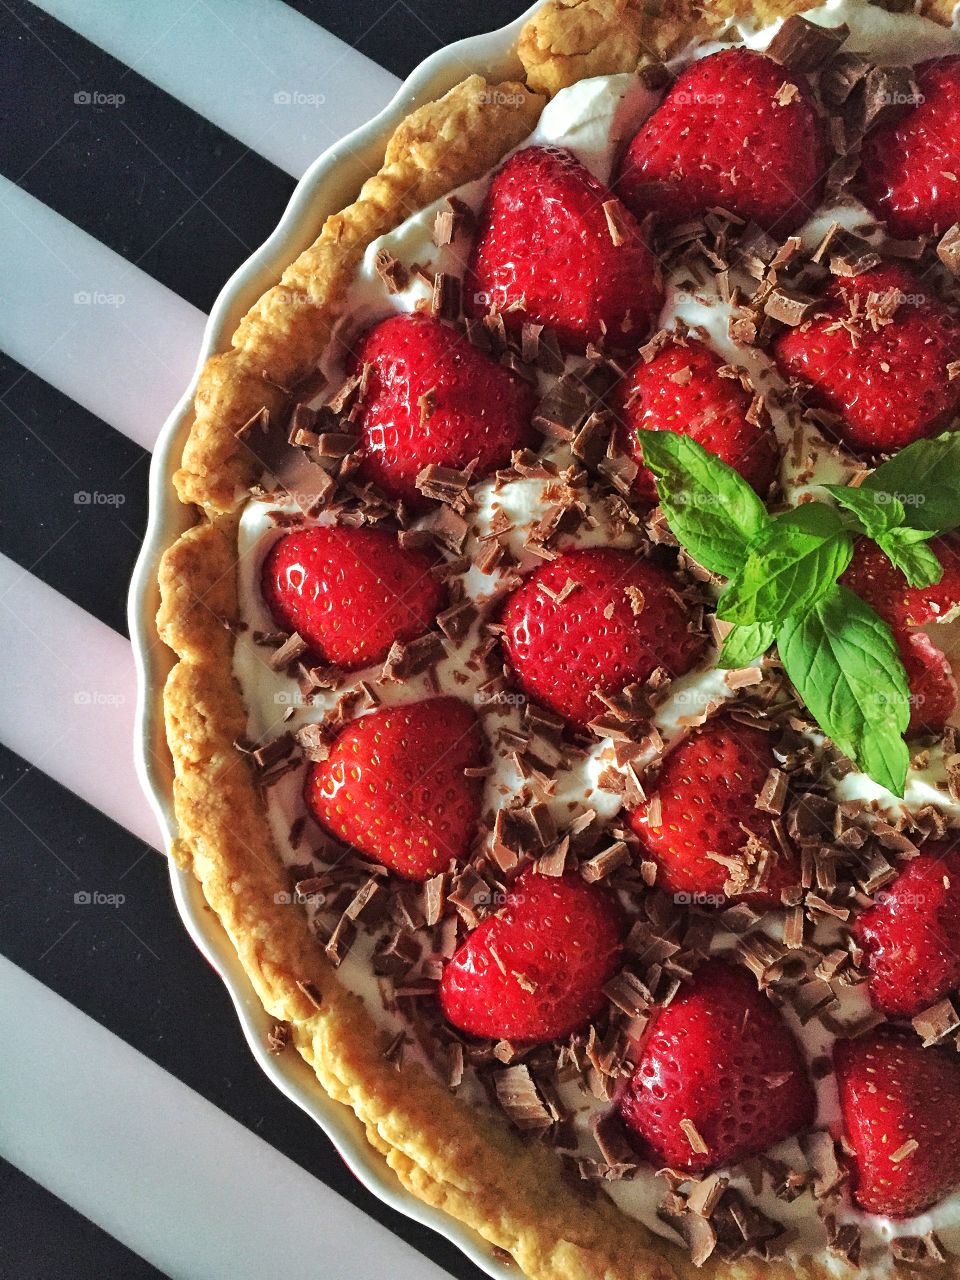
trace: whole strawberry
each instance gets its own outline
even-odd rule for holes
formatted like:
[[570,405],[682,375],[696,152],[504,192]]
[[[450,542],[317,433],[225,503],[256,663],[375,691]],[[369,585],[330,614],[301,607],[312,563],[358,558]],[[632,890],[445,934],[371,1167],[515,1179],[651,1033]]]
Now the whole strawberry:
[[927,61],[916,68],[917,94],[915,104],[897,118],[871,131],[863,144],[861,174],[865,202],[896,236],[908,237],[943,233],[960,219],[960,56]]
[[357,369],[368,365],[366,386],[358,410],[363,455],[359,471],[360,479],[374,483],[391,498],[401,498],[417,510],[427,505],[415,482],[419,473],[430,464],[460,470],[475,462],[474,476],[480,478],[509,462],[513,450],[532,444],[531,417],[538,397],[532,385],[475,347],[461,332],[425,314],[401,314],[381,322],[363,336],[354,352]]
[[804,77],[791,72],[761,54],[745,49],[730,49],[698,60],[680,74],[658,109],[644,123],[626,151],[616,189],[639,219],[652,212],[663,226],[683,222],[720,207],[773,232],[785,233],[796,227],[819,204],[827,154],[823,130]]
[[722,714],[714,717],[682,739],[664,758],[655,793],[629,817],[631,826],[657,866],[657,886],[683,900],[708,898],[711,905],[724,905],[727,896],[744,896],[760,905],[780,905],[782,890],[799,883],[799,868],[793,852],[783,852],[775,831],[773,814],[756,807],[761,790],[778,762],[773,752],[778,735]]
[[514,154],[494,176],[463,286],[466,303],[478,317],[495,306],[509,329],[519,330],[525,321],[548,326],[567,348],[583,350],[588,342],[609,350],[636,349],[651,331],[664,300],[658,267],[632,214],[568,152],[555,147],[531,147]]
[[501,909],[471,932],[445,967],[440,990],[442,1010],[450,1023],[471,1035],[525,1041],[548,1041],[571,1034],[599,1012],[604,1003],[603,986],[615,974],[620,956],[623,928],[621,912],[611,896],[572,873],[556,878],[527,871],[519,876]]
[[960,986],[960,853],[952,845],[943,842],[925,844],[919,856],[908,862],[895,881],[880,893],[875,904],[858,918],[853,928],[854,937],[865,950],[870,974],[869,993],[874,1006],[890,1016],[912,1018]]
[[834,1057],[844,1129],[853,1153],[855,1202],[869,1213],[898,1218],[913,1217],[960,1188],[960,1057],[953,1048],[923,1048],[914,1031],[887,1025],[854,1040],[838,1042]]
[[950,377],[949,367],[960,358],[960,320],[939,301],[920,280],[899,265],[884,264],[852,278],[834,278],[816,315],[798,327],[785,330],[774,342],[774,354],[781,373],[806,385],[803,400],[836,416],[827,428],[852,449],[872,454],[897,450],[937,431],[960,409],[960,379]]
[[583,727],[607,710],[598,694],[615,695],[634,682],[643,682],[660,666],[676,677],[690,670],[703,652],[705,637],[691,629],[691,618],[669,574],[630,552],[607,548],[568,551],[534,571],[507,601],[502,616],[504,648],[522,689],[576,726]]
[[308,810],[332,835],[407,879],[424,881],[467,853],[480,815],[482,780],[464,775],[466,770],[484,766],[484,739],[473,709],[456,697],[442,697],[378,710],[351,722],[337,737],[326,760],[311,766],[303,793]]
[[428,629],[442,606],[442,591],[432,574],[433,558],[421,552],[401,549],[395,534],[383,529],[318,527],[285,534],[273,545],[265,560],[262,572],[262,593],[278,627],[297,633],[307,642],[316,658],[352,670],[383,660],[394,641],[410,641]]
[[656,1164],[699,1175],[719,1166],[735,1163],[813,1125],[817,1103],[800,1047],[783,1019],[746,970],[718,959],[705,963],[668,1006],[658,1012],[641,1043],[638,1065],[619,1101],[620,1115],[639,1140],[641,1152]]
[[851,563],[840,581],[867,602],[891,628],[907,673],[911,697],[910,733],[940,732],[957,704],[957,685],[948,660],[928,633],[912,629],[925,626],[944,618],[960,605],[960,544],[955,537],[937,537],[928,544],[945,568],[939,584],[921,588],[910,587],[905,577],[873,542],[863,538],[857,541]]
[[778,454],[774,432],[767,412],[759,406],[755,416],[751,411],[754,398],[742,383],[737,370],[727,370],[720,358],[701,342],[693,339],[669,342],[648,361],[639,361],[618,386],[613,401],[624,430],[625,444],[642,468],[633,486],[640,501],[655,504],[658,498],[653,474],[642,465],[643,456],[636,434],[638,429],[677,431],[686,434],[741,474],[764,497],[776,476]]

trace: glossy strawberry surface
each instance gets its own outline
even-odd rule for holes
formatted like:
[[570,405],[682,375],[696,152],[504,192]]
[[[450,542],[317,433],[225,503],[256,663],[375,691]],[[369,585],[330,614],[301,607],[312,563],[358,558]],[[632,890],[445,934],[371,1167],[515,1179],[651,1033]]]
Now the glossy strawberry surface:
[[[590,342],[609,350],[636,349],[651,332],[663,302],[663,290],[657,264],[634,217],[570,153],[555,147],[531,147],[514,154],[495,175],[481,220],[464,287],[466,305],[478,316],[495,306],[508,328],[519,329],[525,321],[548,326],[565,346],[581,350]],[[605,204],[617,226],[612,231]]]
[[827,157],[823,129],[804,77],[794,74],[757,52],[732,48],[696,61],[680,74],[661,104],[641,127],[628,148],[615,189],[639,218],[652,212],[663,228],[703,215],[718,207],[769,230],[785,233],[796,227],[819,203]]
[[960,219],[960,57],[949,57],[925,62],[916,69],[917,98],[892,120],[869,133],[863,145],[861,175],[866,203],[888,226],[895,236],[940,235]]
[[370,528],[328,527],[305,529],[284,535],[271,547],[262,570],[262,593],[278,627],[297,633],[309,644],[315,658],[352,671],[382,660],[394,642],[410,641],[429,629],[442,606],[442,592],[432,572],[435,560],[425,553],[402,549],[392,531]]
[[927,842],[919,855],[907,863],[894,881],[876,895],[875,904],[856,919],[853,934],[866,953],[870,976],[869,991],[872,1004],[889,1016],[914,1017],[960,986],[960,852],[947,842]]
[[482,795],[482,780],[465,776],[465,770],[486,763],[482,731],[472,708],[456,697],[441,697],[377,710],[350,723],[337,737],[326,760],[311,766],[303,792],[309,812],[335,837],[408,879],[423,881],[467,854],[477,829]]
[[545,1041],[567,1036],[599,1012],[605,1002],[602,988],[618,968],[624,923],[619,907],[605,889],[585,883],[575,872],[554,878],[528,870],[518,877],[503,907],[471,932],[445,968],[441,985],[441,1005],[450,1023],[475,1036],[524,1041]]
[[691,618],[683,601],[676,595],[677,583],[668,573],[630,552],[608,548],[567,551],[533,572],[509,598],[503,612],[503,644],[521,689],[580,728],[606,710],[596,691],[614,695],[632,683],[645,681],[658,666],[673,675],[683,674],[695,664],[705,647],[704,635],[690,630]]
[[953,1048],[924,1048],[913,1029],[884,1026],[853,1040],[838,1042],[834,1057],[845,1134],[853,1150],[853,1193],[855,1202],[870,1213],[897,1218],[913,1217],[960,1188],[960,1056]]
[[359,425],[362,442],[361,479],[375,483],[389,497],[400,498],[416,509],[429,505],[416,486],[417,475],[430,464],[460,470],[475,462],[473,476],[480,478],[509,463],[512,451],[534,443],[530,421],[538,398],[534,386],[473,345],[461,331],[423,314],[401,314],[384,321],[366,333],[355,349],[356,368],[368,367],[366,388],[360,402]]
[[[760,408],[755,421],[751,412],[753,394],[745,388],[737,374],[703,343],[691,338],[683,343],[669,342],[650,361],[639,361],[618,386],[614,402],[622,427],[622,439],[637,462],[643,464],[642,452],[636,435],[637,429],[674,431],[685,434],[739,472],[762,497],[766,495],[777,473],[778,451],[772,425],[766,411]],[[656,484],[650,470],[643,466],[634,484],[637,497],[652,505],[657,501]]]
[[[949,367],[960,358],[960,319],[946,308],[921,280],[897,264],[883,264],[853,278],[834,278],[816,315],[798,327],[785,330],[774,343],[774,353],[781,374],[801,383],[801,402],[826,410],[836,418],[828,420],[828,429],[851,448],[870,454],[898,450],[944,427],[960,409],[960,379],[950,377]],[[902,299],[887,319],[876,315],[877,299],[897,297]]]
[[778,735],[720,714],[694,730],[666,754],[652,798],[630,815],[631,826],[657,865],[657,885],[680,901],[705,900],[705,905],[722,905],[726,902],[725,887],[732,870],[721,859],[739,859],[751,835],[774,853],[770,868],[761,888],[748,896],[760,905],[779,905],[782,890],[799,882],[799,868],[792,851],[782,852],[771,814],[756,808],[756,801],[771,769],[779,766],[773,750]]
[[620,1114],[638,1140],[639,1149],[652,1163],[700,1175],[716,1167],[735,1163],[811,1126],[816,1112],[815,1095],[799,1045],[777,1010],[745,969],[717,959],[705,963],[669,1005],[657,1013],[642,1042],[638,1065],[619,1101]]

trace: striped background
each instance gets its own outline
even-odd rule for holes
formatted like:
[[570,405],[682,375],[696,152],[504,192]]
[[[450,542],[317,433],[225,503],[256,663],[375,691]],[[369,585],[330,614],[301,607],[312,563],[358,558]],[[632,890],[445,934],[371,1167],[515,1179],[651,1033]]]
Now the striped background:
[[[0,471],[0,867],[0,1276],[10,1278],[316,1276],[337,1280],[470,1278],[481,1274],[447,1242],[383,1206],[355,1182],[321,1132],[264,1077],[248,1052],[225,990],[191,944],[174,911],[152,816],[135,780],[131,756],[135,680],[124,612],[127,583],[145,526],[148,456],[160,427],[190,378],[207,312],[225,279],[273,229],[300,174],[318,153],[384,106],[402,78],[426,55],[452,40],[507,23],[524,10],[525,0],[107,0],[0,0],[0,422],[6,455]],[[276,105],[282,92],[323,96],[320,104]]]

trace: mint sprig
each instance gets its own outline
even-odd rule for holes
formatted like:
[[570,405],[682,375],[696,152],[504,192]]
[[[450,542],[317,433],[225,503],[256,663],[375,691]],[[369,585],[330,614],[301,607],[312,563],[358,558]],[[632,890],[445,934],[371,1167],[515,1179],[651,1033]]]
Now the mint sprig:
[[860,487],[824,486],[836,504],[814,500],[772,517],[740,474],[683,434],[639,430],[643,459],[656,478],[661,504],[674,535],[700,564],[728,581],[717,602],[718,617],[735,625],[722,644],[718,660],[720,667],[752,666],[775,642],[790,680],[825,734],[869,776],[896,795],[903,795],[910,755],[903,738],[910,716],[908,681],[893,634],[876,612],[837,581],[849,565],[857,537],[871,538],[914,587],[937,583],[944,569],[927,543],[934,535],[960,526],[960,488],[954,479],[960,468],[960,431],[916,443],[875,469]]

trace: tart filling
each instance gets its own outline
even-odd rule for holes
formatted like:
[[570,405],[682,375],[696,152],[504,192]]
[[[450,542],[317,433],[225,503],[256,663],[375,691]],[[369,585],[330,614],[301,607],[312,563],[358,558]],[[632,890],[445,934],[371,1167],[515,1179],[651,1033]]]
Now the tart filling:
[[[960,1089],[930,1065],[954,1051],[960,1020],[949,1000],[960,979],[949,971],[910,1008],[886,1009],[876,989],[883,908],[950,891],[945,857],[960,811],[952,714],[950,566],[923,616],[895,619],[914,699],[913,755],[901,798],[850,763],[796,698],[777,658],[718,667],[717,578],[673,532],[632,431],[689,426],[691,379],[731,384],[716,416],[740,430],[727,460],[774,510],[828,505],[826,485],[859,487],[880,455],[954,424],[959,404],[958,264],[946,225],[921,242],[894,239],[857,196],[858,140],[844,102],[860,94],[874,130],[895,126],[920,95],[914,77],[871,70],[958,54],[955,32],[849,1],[806,15],[825,29],[851,28],[819,46],[808,25],[719,31],[717,41],[686,49],[663,77],[626,74],[588,79],[558,93],[510,161],[422,210],[367,248],[322,366],[318,392],[294,411],[287,448],[254,420],[244,438],[264,454],[265,474],[239,519],[240,619],[233,664],[249,715],[247,743],[291,879],[289,905],[306,907],[321,947],[388,1035],[392,1061],[417,1060],[477,1108],[497,1108],[656,1233],[686,1243],[698,1264],[710,1257],[831,1255],[875,1269],[960,1251],[960,1156],[938,1172],[950,1189],[930,1204],[893,1186],[921,1143],[905,1131],[879,1173],[868,1152],[878,1133],[863,1080],[933,1071],[928,1090],[960,1119]],[[768,51],[780,110],[808,109],[807,126],[825,142],[819,178],[799,177],[741,219],[707,182],[687,219],[657,196],[669,179],[644,131],[671,98],[681,111],[689,67],[742,50]],[[878,442],[861,391],[822,385],[837,356],[794,359],[785,346],[810,335],[831,287],[839,300],[824,327],[849,338],[855,364],[905,306],[943,333],[943,403],[900,404],[902,434]],[[549,202],[584,198],[580,227],[603,221],[603,251],[631,253],[638,303],[623,310],[621,282],[592,274],[594,241],[585,237],[571,325],[543,320],[550,236],[513,243],[514,195],[533,171],[549,233]],[[673,1080],[675,1037],[710,1061],[729,1053],[730,1078]],[[289,545],[311,531],[389,531],[390,547]],[[861,549],[837,574],[862,598],[878,580]],[[920,270],[924,298],[913,301],[900,273],[850,302],[871,272]],[[733,110],[722,65],[702,103],[703,112]],[[332,601],[346,622],[333,642],[309,602]],[[266,584],[307,598],[303,614],[282,611]],[[416,450],[428,435],[444,461],[419,465]],[[917,337],[917,369],[939,339],[927,328]],[[912,890],[900,882],[928,858],[934,870]],[[871,312],[893,289],[905,298],[888,315]],[[736,162],[717,179],[737,196]],[[744,839],[718,849],[731,822]],[[888,1011],[897,1029],[873,1031]]]

